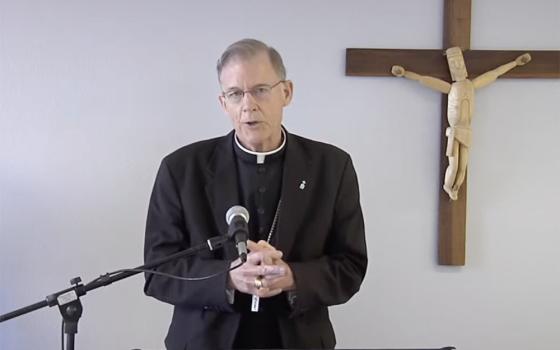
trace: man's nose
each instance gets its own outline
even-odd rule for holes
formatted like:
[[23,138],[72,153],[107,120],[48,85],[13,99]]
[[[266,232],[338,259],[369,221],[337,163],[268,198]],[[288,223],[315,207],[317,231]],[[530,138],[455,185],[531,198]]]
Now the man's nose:
[[252,111],[256,110],[257,105],[256,101],[254,97],[250,91],[245,91],[241,101],[243,110],[246,111]]

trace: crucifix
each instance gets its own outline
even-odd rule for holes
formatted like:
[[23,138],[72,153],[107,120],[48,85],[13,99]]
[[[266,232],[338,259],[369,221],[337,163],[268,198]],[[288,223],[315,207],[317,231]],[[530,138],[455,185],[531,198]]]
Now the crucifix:
[[[511,51],[485,50],[470,50],[471,0],[444,0],[444,23],[443,48],[459,47],[463,52],[470,78],[472,79],[507,62],[514,61],[520,56],[529,52],[532,63],[517,67],[501,76],[507,78],[560,78],[560,51]],[[450,81],[451,79],[446,60],[442,50],[377,49],[360,49],[348,48],[346,52],[346,76],[393,76],[392,67],[397,64],[420,74]],[[466,206],[467,182],[465,178],[455,200],[451,200],[441,185],[439,194],[438,243],[438,264],[443,265],[463,266],[465,261],[466,221]],[[442,95],[442,111],[441,126],[442,132],[440,166],[440,184],[444,183],[448,159],[446,155],[447,139],[444,132],[448,128],[447,111],[447,95]]]

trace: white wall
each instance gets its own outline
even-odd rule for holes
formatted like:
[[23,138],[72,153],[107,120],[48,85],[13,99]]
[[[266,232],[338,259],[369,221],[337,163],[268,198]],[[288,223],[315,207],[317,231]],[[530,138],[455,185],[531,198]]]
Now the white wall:
[[[48,294],[66,287],[74,275],[89,280],[104,272],[141,264],[146,207],[160,157],[184,144],[228,132],[230,124],[218,107],[214,62],[230,42],[245,37],[258,37],[281,51],[296,89],[293,104],[286,110],[285,124],[290,131],[336,144],[352,153],[360,181],[370,255],[369,272],[360,293],[345,306],[331,308],[340,347],[430,347],[454,345],[461,349],[518,349],[541,348],[560,344],[559,262],[560,150],[557,140],[560,133],[560,80],[502,80],[478,93],[469,176],[467,263],[466,267],[443,267],[436,264],[438,167],[439,163],[439,94],[398,78],[350,78],[344,75],[345,47],[407,48],[441,48],[442,0],[406,1],[227,1],[58,1],[0,0],[0,314],[39,301]],[[91,292],[83,300],[85,309],[77,338],[77,349],[101,349],[160,348],[170,317],[170,307],[142,295],[142,277],[137,277]],[[505,0],[473,0],[472,49],[560,49],[560,4],[558,0],[509,1]],[[0,324],[0,349],[55,349],[59,344],[60,316],[55,308],[47,308]]]

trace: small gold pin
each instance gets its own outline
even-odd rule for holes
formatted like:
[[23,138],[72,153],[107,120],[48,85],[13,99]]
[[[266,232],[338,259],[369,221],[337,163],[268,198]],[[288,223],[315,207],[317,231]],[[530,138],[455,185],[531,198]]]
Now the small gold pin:
[[306,181],[304,180],[302,180],[301,185],[300,183],[299,188],[300,190],[304,190],[306,185]]

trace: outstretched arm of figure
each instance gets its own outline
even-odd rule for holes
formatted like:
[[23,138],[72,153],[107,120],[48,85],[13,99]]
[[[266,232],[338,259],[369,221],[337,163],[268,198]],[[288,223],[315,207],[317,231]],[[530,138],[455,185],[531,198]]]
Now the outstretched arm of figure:
[[516,60],[510,62],[500,66],[492,70],[482,74],[474,79],[472,81],[475,89],[484,87],[490,84],[496,80],[500,76],[506,73],[512,69],[518,66],[522,66],[531,61],[531,57],[529,53],[526,53],[516,58]]
[[433,77],[427,76],[423,76],[413,72],[405,70],[402,66],[394,65],[391,70],[393,75],[399,77],[403,77],[420,82],[421,84],[426,86],[430,88],[443,93],[448,94],[451,88],[451,84],[445,81]]

